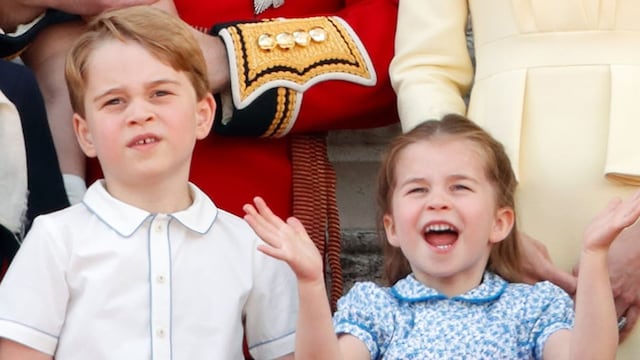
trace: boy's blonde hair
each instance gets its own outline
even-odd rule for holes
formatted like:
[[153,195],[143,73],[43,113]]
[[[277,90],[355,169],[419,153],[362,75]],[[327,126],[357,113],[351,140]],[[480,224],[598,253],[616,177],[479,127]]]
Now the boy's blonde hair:
[[[484,167],[487,178],[494,187],[496,195],[496,201],[498,208],[509,207],[515,211],[514,195],[517,181],[509,160],[502,145],[481,128],[463,116],[451,114],[444,117],[439,121],[434,120],[425,122],[408,132],[397,137],[393,140],[384,156],[378,177],[378,191],[377,195],[379,224],[382,224],[382,219],[385,214],[391,214],[392,193],[396,185],[396,166],[400,153],[409,145],[423,141],[428,141],[440,137],[453,137],[469,140],[478,146],[482,151],[485,160]],[[521,269],[519,249],[516,237],[516,223],[514,218],[514,225],[509,234],[504,240],[493,245],[491,250],[487,269],[491,270],[509,281],[516,282],[521,280]],[[383,276],[388,286],[408,275],[411,271],[408,261],[399,248],[391,246],[387,241],[384,229],[379,229],[384,255],[384,269]]]
[[193,35],[190,27],[176,16],[155,8],[147,6],[135,6],[106,12],[93,19],[88,25],[88,31],[78,39],[67,56],[66,62],[65,75],[73,111],[85,117],[84,96],[86,91],[87,71],[87,62],[94,51],[102,42],[115,40],[124,42],[131,41],[137,43],[148,51],[160,61],[172,67],[177,71],[184,71],[194,87],[198,99],[202,99],[210,89],[208,79],[206,63],[199,45]]

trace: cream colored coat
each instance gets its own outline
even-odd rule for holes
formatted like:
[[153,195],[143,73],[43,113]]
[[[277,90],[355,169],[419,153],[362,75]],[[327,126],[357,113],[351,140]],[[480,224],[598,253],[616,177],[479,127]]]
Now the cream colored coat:
[[[401,0],[396,41],[396,54],[390,70],[393,85],[397,93],[400,118],[405,131],[427,119],[438,118],[447,113],[465,114],[488,130],[505,145],[519,178],[517,198],[520,229],[545,243],[555,263],[568,271],[578,260],[582,232],[586,224],[614,196],[628,196],[640,183],[640,42],[640,0]],[[640,326],[636,326],[634,334],[620,349],[618,359],[640,359]],[[465,28],[469,13],[472,21],[476,64],[475,73],[466,47]],[[474,81],[467,112],[463,97]]]
[[25,146],[19,114],[12,102],[0,91],[0,206],[0,224],[14,233],[20,233],[23,229],[24,218],[27,208],[27,172]]

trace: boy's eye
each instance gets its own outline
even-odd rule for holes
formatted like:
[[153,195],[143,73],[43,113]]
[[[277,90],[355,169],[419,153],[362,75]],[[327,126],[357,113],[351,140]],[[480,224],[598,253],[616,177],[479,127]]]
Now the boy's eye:
[[152,96],[155,97],[161,97],[166,96],[170,94],[170,92],[165,90],[157,90],[155,91],[154,91]]
[[108,100],[104,102],[103,106],[111,106],[120,104],[124,101],[120,98],[111,98],[113,99],[108,99]]

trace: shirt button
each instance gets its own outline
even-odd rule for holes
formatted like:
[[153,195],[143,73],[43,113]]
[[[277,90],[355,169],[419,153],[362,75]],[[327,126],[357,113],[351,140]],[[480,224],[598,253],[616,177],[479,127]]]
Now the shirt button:
[[160,233],[161,232],[163,228],[161,224],[159,224],[155,226],[155,229],[156,233]]
[[158,275],[156,278],[156,282],[161,284],[164,283],[165,283],[166,279],[164,275]]
[[164,329],[160,328],[156,330],[156,336],[160,338],[163,338],[165,335],[165,333]]

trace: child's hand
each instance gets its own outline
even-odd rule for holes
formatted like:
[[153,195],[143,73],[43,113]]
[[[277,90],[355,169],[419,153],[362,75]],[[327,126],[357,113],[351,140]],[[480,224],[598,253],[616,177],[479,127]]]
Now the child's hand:
[[281,260],[287,262],[295,273],[299,281],[311,282],[324,281],[322,259],[318,250],[301,223],[296,218],[291,217],[285,222],[271,211],[262,198],[254,197],[254,206],[250,204],[244,205],[243,209],[246,214],[244,218],[253,229],[268,245],[260,245],[258,249],[268,255]]
[[583,249],[585,251],[594,251],[603,250],[607,251],[612,242],[623,230],[636,222],[640,216],[640,191],[636,191],[631,197],[624,201],[620,199],[615,199],[610,202],[606,209],[599,214],[586,228]]

